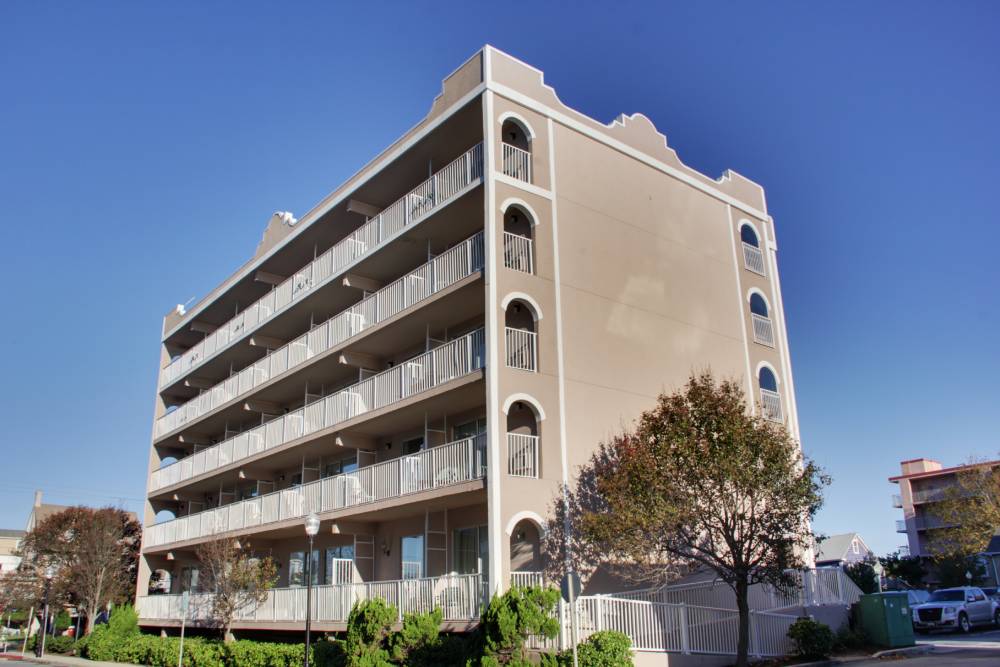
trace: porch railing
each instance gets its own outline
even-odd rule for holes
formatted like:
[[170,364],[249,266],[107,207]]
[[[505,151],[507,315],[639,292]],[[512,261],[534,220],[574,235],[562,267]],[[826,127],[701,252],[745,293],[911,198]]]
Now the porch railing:
[[531,371],[537,371],[537,336],[535,332],[510,327],[506,327],[506,363],[508,367]]
[[544,586],[544,576],[542,572],[536,571],[513,571],[511,574],[511,586],[523,587],[536,586]]
[[743,242],[742,245],[743,249],[744,263],[745,268],[760,275],[765,275],[763,255],[759,247]]
[[539,443],[538,436],[515,433],[507,433],[508,455],[508,474],[512,476],[535,478],[539,477]]
[[273,290],[220,327],[202,341],[160,370],[159,388],[168,385],[214,356],[318,287],[336,278],[347,268],[385,244],[406,227],[415,224],[437,207],[459,194],[482,178],[483,170],[482,144],[477,144],[433,176],[418,186],[280,284]]
[[250,392],[266,382],[288,373],[311,358],[344,342],[377,324],[386,320],[481,269],[483,265],[483,236],[480,232],[297,338],[158,419],[155,428],[155,436],[159,438],[187,425],[204,415]]
[[363,414],[392,404],[482,368],[485,362],[483,330],[479,329],[335,393],[318,399],[300,408],[182,459],[154,472],[150,481],[151,491],[187,480]]
[[[442,609],[444,620],[457,621],[470,621],[479,619],[483,601],[483,588],[481,575],[451,575],[389,581],[313,586],[311,618],[314,622],[345,622],[355,602],[378,597],[397,607],[401,618],[404,613],[432,611],[436,607]],[[306,600],[306,587],[272,588],[267,599],[258,609],[240,611],[236,619],[241,621],[290,622],[303,622],[305,618]],[[141,619],[164,621],[169,620],[180,621],[182,614],[181,595],[150,595],[137,598],[137,611]],[[194,622],[211,620],[212,593],[191,594],[186,620]]]
[[480,479],[485,475],[485,436],[480,435],[358,469],[352,472],[324,478],[313,482],[177,518],[150,526],[145,533],[145,547],[152,547],[263,526],[287,519],[303,517],[311,512],[324,513]]
[[766,389],[760,389],[762,412],[763,416],[770,421],[779,422],[783,422],[783,414],[780,395],[774,391]]
[[532,183],[531,172],[531,154],[527,151],[504,142],[502,145],[502,171],[505,175],[528,183]]
[[767,346],[774,347],[774,338],[772,322],[769,317],[762,316],[755,313],[751,313],[753,328],[754,341]]
[[533,244],[533,239],[508,232],[504,232],[504,267],[531,274],[534,273],[532,248]]

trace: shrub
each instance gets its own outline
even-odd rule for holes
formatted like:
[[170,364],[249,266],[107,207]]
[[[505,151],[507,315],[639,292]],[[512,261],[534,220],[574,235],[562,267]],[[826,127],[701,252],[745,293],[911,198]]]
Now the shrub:
[[835,639],[833,631],[826,625],[809,618],[799,618],[790,626],[787,635],[794,642],[796,655],[811,659],[821,659],[827,657],[832,653]]
[[346,663],[346,654],[343,640],[320,640],[313,645],[313,661],[316,667],[345,667]]
[[870,643],[870,639],[863,629],[859,627],[853,628],[846,626],[840,629],[836,634],[835,642],[834,646],[835,650],[855,650],[867,647]]
[[[579,667],[632,667],[633,663],[631,649],[631,640],[625,634],[614,631],[600,631],[592,634],[576,647]],[[559,656],[560,665],[573,666],[572,650],[562,652]]]
[[397,609],[380,598],[372,598],[355,604],[348,617],[345,645],[346,663],[348,667],[383,667],[391,664],[388,643],[392,624],[396,621],[398,614]]
[[[76,647],[76,641],[72,637],[60,635],[54,636],[47,636],[45,642],[45,653],[72,654]],[[26,645],[26,650],[30,652],[34,650],[40,637],[36,634],[28,638]]]
[[530,587],[513,587],[500,596],[493,597],[483,613],[479,629],[478,648],[481,652],[483,665],[517,665],[528,664],[524,646],[529,636],[538,636],[550,639],[558,634],[559,624],[553,613],[559,598],[559,592],[552,588]]

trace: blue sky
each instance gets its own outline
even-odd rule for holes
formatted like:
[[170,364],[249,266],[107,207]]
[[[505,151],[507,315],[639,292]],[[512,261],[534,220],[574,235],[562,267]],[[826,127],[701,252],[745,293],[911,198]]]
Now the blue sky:
[[653,120],[687,164],[714,177],[729,167],[765,185],[778,232],[780,263],[805,449],[836,479],[815,528],[827,534],[857,529],[879,553],[897,547],[887,480],[902,459],[929,455],[950,464],[1000,451],[997,202],[1000,173],[1000,43],[995,36],[1000,10],[996,3],[699,3],[699,9],[603,3],[585,11],[561,11],[556,4],[504,2],[480,10],[471,3],[131,3],[1,3],[0,199],[3,223],[0,263],[5,300],[0,331],[0,441],[4,471],[0,489],[0,527],[21,527],[37,487],[53,502],[117,503],[138,509],[143,495],[162,315],[173,305],[204,294],[250,256],[272,210],[303,212],[424,115],[444,76],[487,41],[542,69],[566,103],[606,123],[622,112],[642,112]]

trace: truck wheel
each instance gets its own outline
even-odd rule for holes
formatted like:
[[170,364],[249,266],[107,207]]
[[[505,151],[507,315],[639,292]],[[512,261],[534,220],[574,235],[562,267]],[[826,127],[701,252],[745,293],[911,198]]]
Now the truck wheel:
[[959,627],[962,633],[969,633],[971,630],[971,625],[968,617],[966,613],[962,612],[959,616]]

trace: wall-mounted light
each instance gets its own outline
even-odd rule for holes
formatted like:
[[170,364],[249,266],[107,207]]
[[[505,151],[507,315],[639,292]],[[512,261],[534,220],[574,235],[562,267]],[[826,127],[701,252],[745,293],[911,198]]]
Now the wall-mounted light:
[[384,539],[381,544],[381,549],[383,553],[386,557],[390,556],[391,551],[386,541]]

